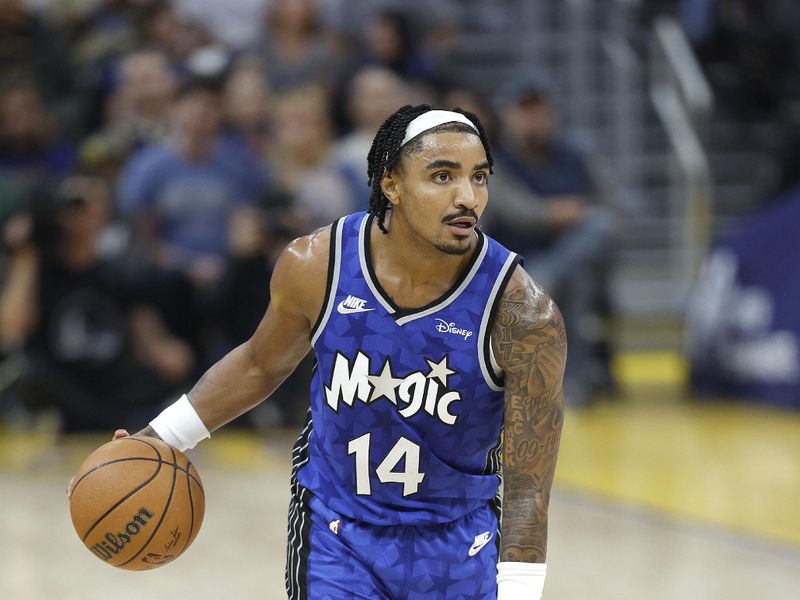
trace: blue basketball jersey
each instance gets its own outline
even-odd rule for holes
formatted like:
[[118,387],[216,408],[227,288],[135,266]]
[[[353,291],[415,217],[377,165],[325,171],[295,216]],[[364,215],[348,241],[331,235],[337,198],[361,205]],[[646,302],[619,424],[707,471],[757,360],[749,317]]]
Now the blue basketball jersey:
[[332,227],[326,301],[310,338],[318,361],[312,381],[309,420],[295,446],[293,475],[295,491],[309,492],[332,510],[346,517],[375,525],[421,525],[453,521],[496,498],[500,477],[500,440],[504,411],[502,377],[489,345],[491,323],[503,291],[519,258],[477,230],[477,246],[470,262],[450,290],[431,304],[415,309],[402,309],[383,291],[372,267],[369,250],[372,215],[357,213],[340,219]]

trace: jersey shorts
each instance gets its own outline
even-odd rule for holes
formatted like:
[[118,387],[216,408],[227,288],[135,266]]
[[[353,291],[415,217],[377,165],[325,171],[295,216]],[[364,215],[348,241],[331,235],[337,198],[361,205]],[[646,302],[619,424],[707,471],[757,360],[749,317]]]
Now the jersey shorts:
[[377,526],[354,520],[333,511],[302,488],[299,494],[293,497],[290,506],[290,540],[293,536],[306,549],[298,554],[290,552],[286,575],[286,584],[290,599],[315,600],[495,600],[497,595],[496,574],[499,540],[498,512],[494,503],[488,503],[452,522],[420,526]]

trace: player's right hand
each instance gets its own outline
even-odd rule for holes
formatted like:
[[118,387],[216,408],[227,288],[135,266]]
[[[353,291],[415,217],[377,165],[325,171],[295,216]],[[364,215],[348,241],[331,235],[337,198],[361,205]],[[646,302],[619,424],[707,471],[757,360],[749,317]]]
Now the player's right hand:
[[[130,435],[127,430],[121,429],[117,429],[114,433],[112,440],[116,440]],[[75,485],[75,476],[73,476],[69,482],[67,487],[66,494],[68,500],[70,499]]]

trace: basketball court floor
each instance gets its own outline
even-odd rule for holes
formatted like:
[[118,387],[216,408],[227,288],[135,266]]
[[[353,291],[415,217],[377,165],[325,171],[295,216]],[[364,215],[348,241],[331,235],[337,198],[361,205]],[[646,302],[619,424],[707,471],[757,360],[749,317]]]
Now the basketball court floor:
[[[544,597],[549,600],[795,600],[800,597],[800,414],[726,404],[695,405],[656,390],[644,388],[586,410],[568,412],[551,511],[549,571]],[[235,432],[219,433],[189,454],[203,477],[207,499],[205,523],[193,546],[176,562],[151,572],[125,572],[103,564],[81,545],[71,526],[64,490],[71,473],[104,437],[57,439],[47,432],[21,434],[7,429],[0,433],[0,600],[143,600],[159,598],[266,600],[285,598],[283,576],[290,449],[295,432],[279,431],[263,436]]]

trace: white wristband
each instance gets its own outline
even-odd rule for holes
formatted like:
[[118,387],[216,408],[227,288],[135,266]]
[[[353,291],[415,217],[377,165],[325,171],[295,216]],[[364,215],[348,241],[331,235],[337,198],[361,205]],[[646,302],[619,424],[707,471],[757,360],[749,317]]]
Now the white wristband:
[[497,600],[540,600],[542,595],[546,572],[546,564],[542,563],[507,562],[498,562],[497,567],[498,572],[497,576],[498,590]]
[[188,397],[185,393],[180,399],[169,406],[149,423],[152,428],[162,440],[181,451],[192,448],[201,440],[210,437],[210,433],[190,402]]

